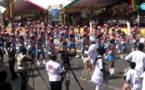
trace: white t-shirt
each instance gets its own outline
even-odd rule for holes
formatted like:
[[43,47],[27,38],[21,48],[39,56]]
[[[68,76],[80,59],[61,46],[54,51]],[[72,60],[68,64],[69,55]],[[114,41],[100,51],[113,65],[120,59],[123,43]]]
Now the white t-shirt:
[[145,71],[140,77],[142,80],[142,90],[145,90]]
[[129,61],[137,63],[136,64],[136,65],[135,69],[139,71],[141,73],[143,73],[145,66],[145,53],[142,52],[137,50],[138,51],[133,51],[127,56],[126,56],[125,60],[129,60]]
[[49,77],[49,81],[60,81],[61,79],[61,75],[59,74],[63,72],[63,71],[60,64],[58,62],[50,60],[50,62],[49,60],[46,64],[46,70]]
[[[99,85],[103,84],[103,74],[101,70],[99,69],[103,69],[103,60],[102,59],[98,59],[96,63],[95,69],[92,76],[91,81],[92,81],[97,84]],[[97,56],[100,57],[102,56]]]
[[88,53],[89,59],[90,57],[91,64],[93,64],[95,60],[97,55],[99,54],[97,52],[98,44],[97,42],[96,44],[92,44],[89,48]]
[[132,90],[141,90],[141,85],[140,74],[137,70],[131,69],[127,72],[126,76],[126,80],[128,83],[128,80],[131,85],[132,87]]

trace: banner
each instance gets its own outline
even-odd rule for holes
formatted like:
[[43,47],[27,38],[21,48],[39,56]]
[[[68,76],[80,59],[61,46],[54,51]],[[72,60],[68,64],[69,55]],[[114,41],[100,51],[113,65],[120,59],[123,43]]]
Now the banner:
[[130,0],[130,4],[131,8],[130,9],[132,12],[137,11],[138,6],[137,8],[137,6],[139,3],[138,4],[139,0]]

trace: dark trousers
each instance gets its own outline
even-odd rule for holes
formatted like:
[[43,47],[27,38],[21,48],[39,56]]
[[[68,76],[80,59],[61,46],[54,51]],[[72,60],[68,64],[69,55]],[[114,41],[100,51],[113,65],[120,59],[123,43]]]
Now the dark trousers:
[[25,71],[19,71],[20,76],[22,81],[21,82],[21,90],[27,90],[27,70]]
[[17,78],[17,75],[14,68],[15,64],[15,62],[9,62],[9,67],[11,74],[11,78],[13,79]]
[[0,62],[3,63],[3,54],[0,54]]
[[52,81],[54,82],[50,81],[50,84],[51,90],[62,90],[62,81]]

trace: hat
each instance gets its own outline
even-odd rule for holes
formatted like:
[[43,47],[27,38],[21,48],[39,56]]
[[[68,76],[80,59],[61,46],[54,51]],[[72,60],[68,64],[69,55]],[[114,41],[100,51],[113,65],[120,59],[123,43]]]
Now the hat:
[[111,35],[110,40],[114,39],[113,35],[112,37]]
[[90,37],[91,42],[96,42],[96,38],[93,36]]

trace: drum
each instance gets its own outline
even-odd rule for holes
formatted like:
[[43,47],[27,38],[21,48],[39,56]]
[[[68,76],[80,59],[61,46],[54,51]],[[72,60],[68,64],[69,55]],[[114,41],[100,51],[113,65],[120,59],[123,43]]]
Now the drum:
[[94,69],[93,65],[92,65],[90,60],[88,60],[86,64],[87,64],[87,68],[92,72],[94,71]]

